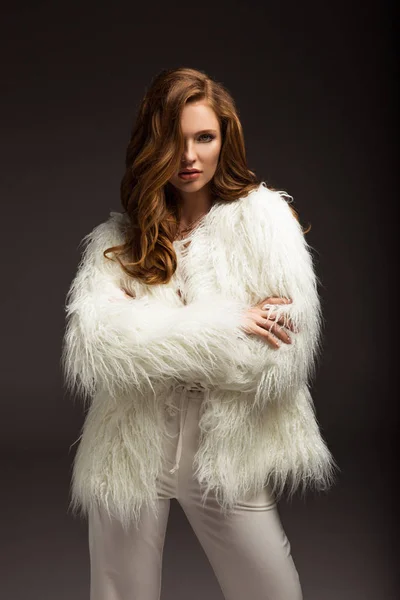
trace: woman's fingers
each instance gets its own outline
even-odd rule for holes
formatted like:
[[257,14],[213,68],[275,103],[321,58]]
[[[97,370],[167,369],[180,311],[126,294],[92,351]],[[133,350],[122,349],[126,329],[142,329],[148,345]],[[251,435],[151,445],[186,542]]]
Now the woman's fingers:
[[275,304],[273,305],[280,304],[288,304],[292,303],[292,299],[284,297],[268,297],[260,303],[261,305],[268,304]]
[[280,347],[281,343],[267,330],[260,326],[256,324],[254,326],[254,333],[256,334],[264,340],[269,343],[269,344],[272,348],[277,349]]
[[285,343],[291,344],[292,342],[290,337],[283,327],[281,327],[275,320],[261,318],[257,324],[270,332],[271,332]]
[[261,313],[261,317],[265,319],[274,320],[279,324],[284,326],[289,329],[293,332],[298,333],[298,330],[289,316],[285,315],[281,315],[277,321],[276,318],[277,314],[273,312],[270,310],[262,310]]
[[287,312],[278,316],[279,312],[274,309],[274,305],[291,304],[293,299],[282,297],[268,297],[263,301],[254,306],[250,307],[246,312],[243,328],[246,333],[257,335],[267,342],[271,347],[276,349],[280,347],[281,343],[291,344],[292,340],[285,328],[298,334],[298,330]]
[[135,298],[134,294],[133,294],[126,289],[125,287],[122,287],[120,288],[125,295],[126,296],[131,298]]

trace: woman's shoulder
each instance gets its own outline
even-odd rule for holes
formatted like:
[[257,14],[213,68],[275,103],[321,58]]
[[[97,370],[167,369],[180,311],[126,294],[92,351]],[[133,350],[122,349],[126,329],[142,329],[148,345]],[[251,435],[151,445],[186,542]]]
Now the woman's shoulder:
[[95,225],[81,240],[80,245],[83,247],[86,254],[93,252],[103,251],[112,246],[118,245],[123,243],[125,239],[125,228],[127,224],[127,218],[124,213],[114,211],[110,211],[108,218]]
[[95,232],[99,235],[107,237],[110,236],[119,238],[123,236],[125,228],[129,223],[128,218],[125,213],[114,211],[110,211],[108,218],[96,225],[89,234],[90,235]]
[[107,222],[110,222],[115,223],[120,225],[124,225],[128,223],[129,222],[129,218],[127,214],[123,212],[114,211],[110,211],[108,219]]
[[289,205],[293,200],[293,197],[284,190],[278,190],[267,186],[267,185],[263,180],[258,187],[242,199],[243,208],[248,211],[252,209],[260,214],[274,214],[272,213],[292,214]]
[[240,216],[243,224],[247,224],[250,228],[266,230],[272,233],[277,231],[281,234],[289,233],[299,229],[300,226],[290,207],[293,197],[284,190],[279,190],[268,187],[266,183],[262,182],[259,187],[251,192],[241,200],[241,212]]

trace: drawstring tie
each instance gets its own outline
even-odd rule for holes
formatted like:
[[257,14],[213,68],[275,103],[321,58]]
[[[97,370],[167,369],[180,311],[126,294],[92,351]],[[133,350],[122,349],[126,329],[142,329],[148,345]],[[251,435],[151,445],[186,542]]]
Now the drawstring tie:
[[[172,474],[177,471],[179,467],[182,449],[184,418],[184,403],[187,392],[194,391],[200,391],[204,392],[204,398],[207,399],[210,390],[199,383],[188,383],[184,382],[173,386],[171,395],[167,399],[165,403],[170,414],[173,414],[179,410],[180,414],[179,434],[174,467],[169,472]],[[177,394],[179,407],[170,402],[176,397]],[[203,396],[198,397],[203,401]]]

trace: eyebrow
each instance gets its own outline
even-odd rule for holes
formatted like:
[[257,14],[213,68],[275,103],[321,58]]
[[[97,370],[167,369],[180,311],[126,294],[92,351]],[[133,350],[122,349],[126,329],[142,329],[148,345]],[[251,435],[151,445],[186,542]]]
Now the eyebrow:
[[199,135],[199,134],[212,132],[216,134],[217,134],[217,131],[214,129],[205,129],[198,131],[193,135]]

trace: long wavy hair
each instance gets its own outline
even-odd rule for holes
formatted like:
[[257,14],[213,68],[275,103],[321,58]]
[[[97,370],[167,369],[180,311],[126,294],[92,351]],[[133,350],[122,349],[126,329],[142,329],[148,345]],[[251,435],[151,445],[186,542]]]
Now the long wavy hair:
[[[180,125],[183,108],[187,103],[205,100],[214,111],[220,123],[222,141],[218,164],[210,186],[212,197],[221,201],[231,202],[245,196],[260,185],[261,181],[247,168],[243,132],[235,102],[225,87],[201,71],[189,68],[180,67],[175,69],[163,70],[153,79],[141,102],[131,134],[125,161],[126,170],[120,185],[121,203],[129,219],[123,244],[107,248],[103,254],[108,259],[107,254],[113,252],[122,269],[130,276],[142,280],[146,285],[167,284],[177,268],[177,259],[173,244],[179,226],[181,210],[177,193],[169,180],[179,168],[184,148],[184,141]],[[290,206],[294,216],[298,219],[296,211]],[[128,260],[124,263],[120,257],[124,257]]]

